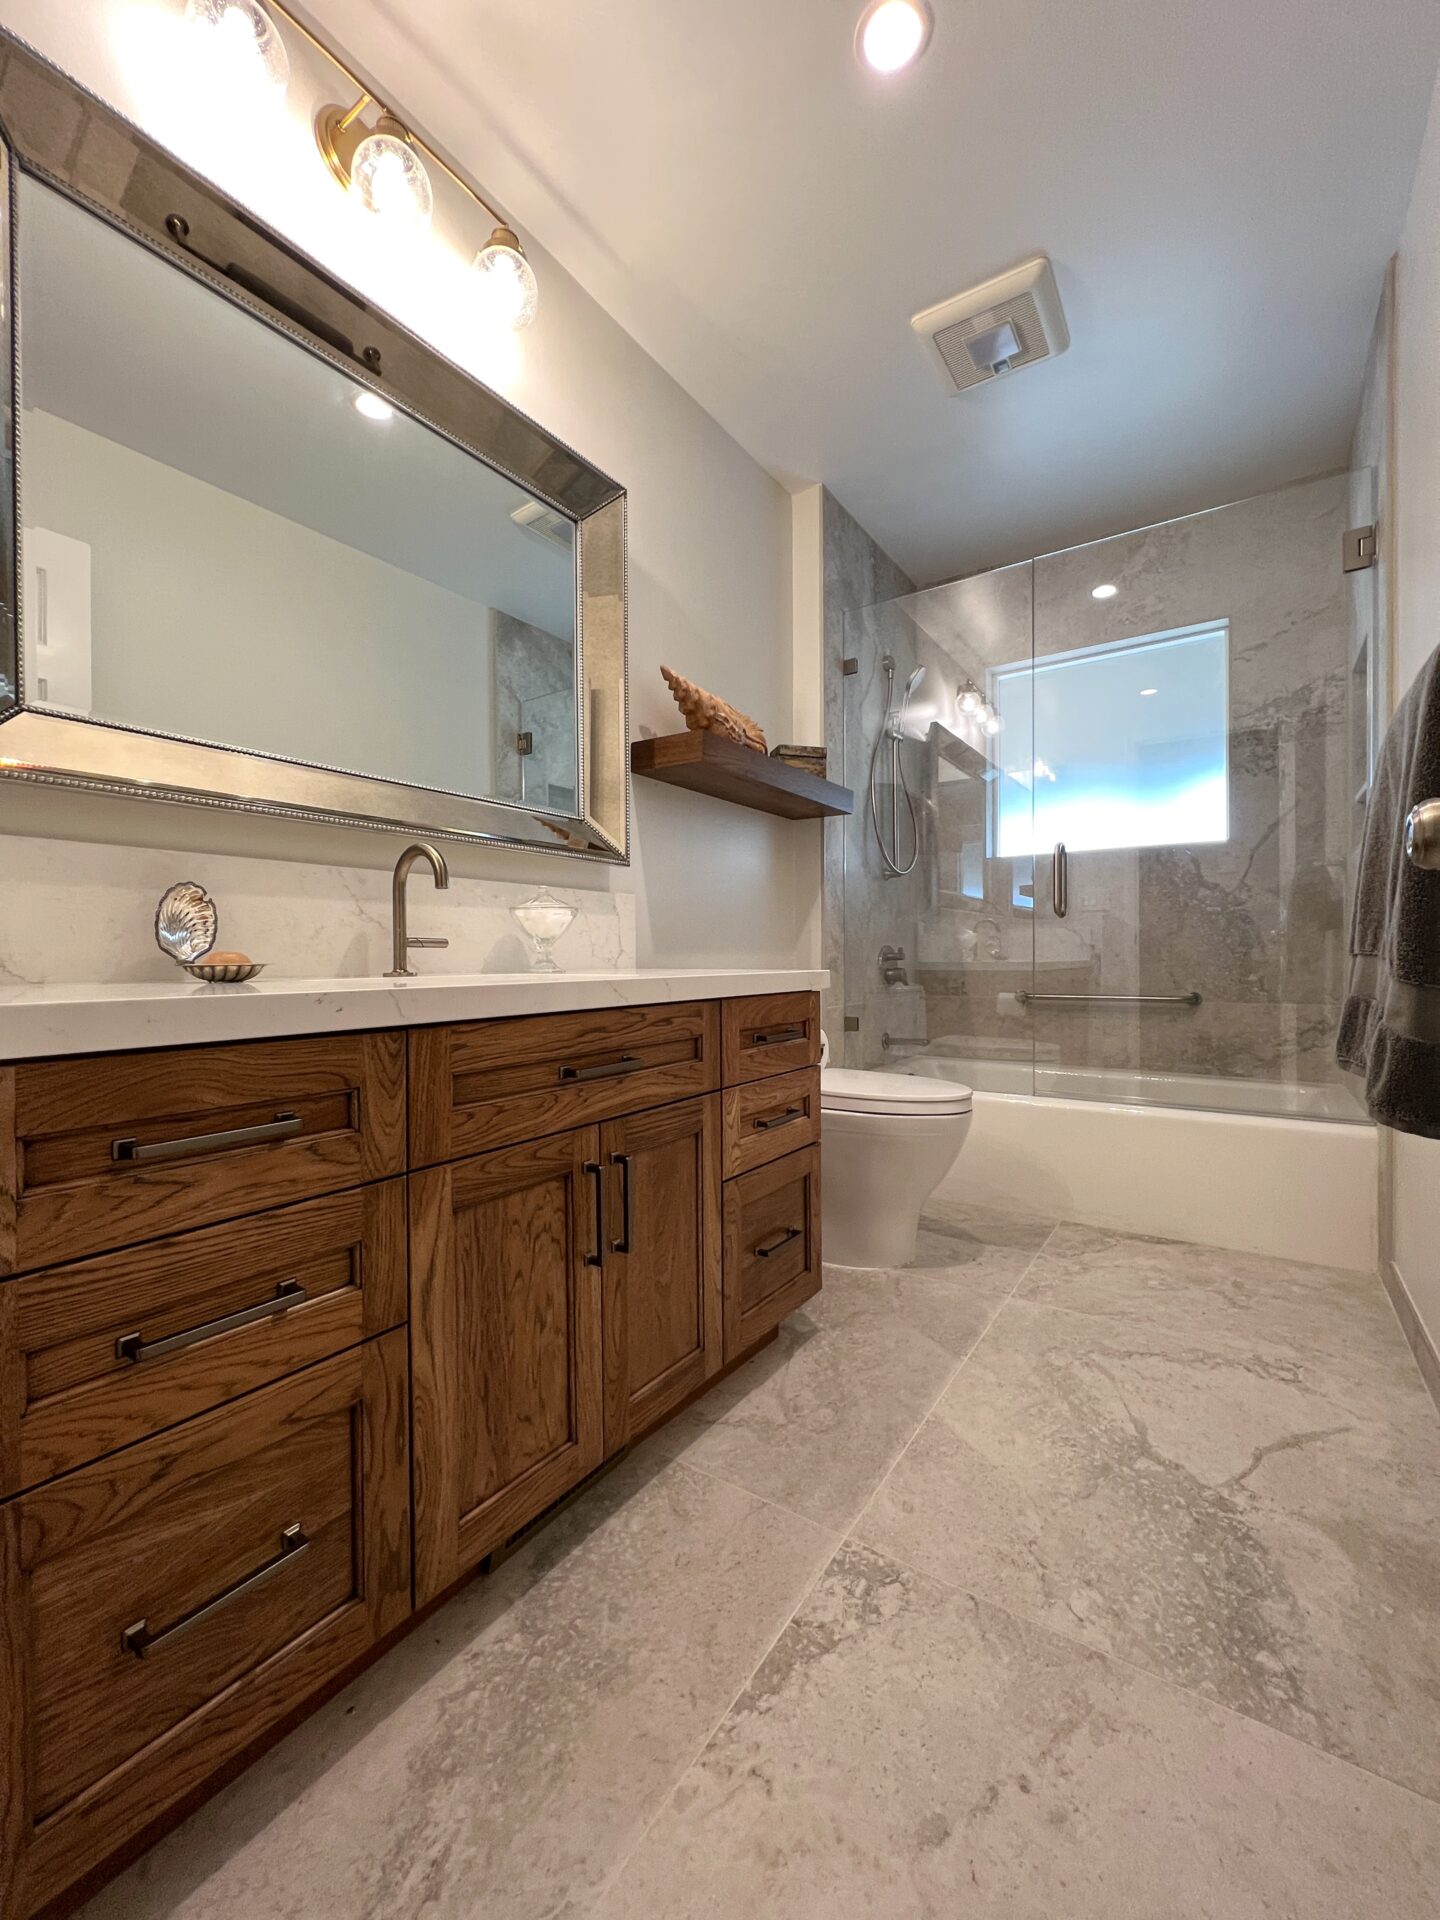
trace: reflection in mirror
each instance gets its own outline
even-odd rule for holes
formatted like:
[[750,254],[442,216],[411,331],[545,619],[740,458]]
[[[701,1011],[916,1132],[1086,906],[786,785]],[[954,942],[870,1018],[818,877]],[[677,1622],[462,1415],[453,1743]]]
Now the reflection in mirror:
[[565,516],[324,361],[31,178],[19,179],[22,498],[27,694],[33,704],[60,713],[406,784],[573,814],[579,810],[575,526]]

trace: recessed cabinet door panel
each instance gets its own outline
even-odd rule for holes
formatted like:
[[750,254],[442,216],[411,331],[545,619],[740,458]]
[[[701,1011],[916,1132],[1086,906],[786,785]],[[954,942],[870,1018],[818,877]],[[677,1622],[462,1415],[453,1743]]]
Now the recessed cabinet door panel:
[[724,1236],[725,1357],[728,1363],[757,1343],[821,1288],[820,1205],[820,1149],[812,1146],[748,1173],[726,1184]]
[[600,1269],[598,1265],[598,1136],[592,1128],[411,1176],[414,1468],[417,1600],[432,1598],[591,1472],[602,1460]]
[[723,1364],[719,1195],[720,1130],[718,1097],[711,1095],[608,1124],[600,1136],[608,1183],[605,1268],[606,1452],[612,1453],[662,1418],[701,1387]]

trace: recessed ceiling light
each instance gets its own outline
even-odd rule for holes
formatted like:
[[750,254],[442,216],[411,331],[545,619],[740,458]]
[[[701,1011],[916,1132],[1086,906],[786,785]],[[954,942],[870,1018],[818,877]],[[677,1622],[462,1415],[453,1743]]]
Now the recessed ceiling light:
[[1157,694],[1158,689],[1154,687],[1151,687],[1140,690],[1140,697],[1151,697]]
[[1092,598],[1098,601],[1107,601],[1117,596],[1119,590],[1117,585],[1110,583],[1104,583],[1092,589]]
[[367,390],[362,390],[354,396],[353,404],[356,411],[368,420],[379,422],[389,421],[394,416],[394,407],[379,395]]
[[856,50],[863,63],[876,72],[885,75],[896,73],[908,66],[926,49],[933,27],[933,17],[927,0],[872,0],[860,17],[856,35]]

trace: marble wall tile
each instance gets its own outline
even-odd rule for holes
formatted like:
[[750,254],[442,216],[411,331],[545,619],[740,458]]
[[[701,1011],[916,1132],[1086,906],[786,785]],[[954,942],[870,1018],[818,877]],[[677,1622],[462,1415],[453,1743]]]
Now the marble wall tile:
[[[206,886],[220,909],[220,946],[244,950],[275,974],[301,979],[381,975],[391,964],[391,875],[385,870],[317,866],[233,856],[127,848],[122,861],[106,846],[0,835],[0,985],[174,979],[177,969],[155,946],[153,923],[157,899],[176,880],[192,879]],[[447,893],[435,893],[427,869],[416,869],[410,889],[410,931],[450,939],[449,951],[416,957],[417,972],[526,972],[530,949],[508,911],[538,890],[535,884],[454,877]],[[624,970],[637,964],[634,894],[550,883],[552,893],[577,908],[577,918],[554,950],[565,970]]]
[[[494,736],[494,793],[502,798],[570,812],[576,810],[578,790],[575,713],[575,651],[573,643],[499,610],[492,613],[494,678],[493,726]],[[521,732],[531,735],[530,752],[518,751]]]

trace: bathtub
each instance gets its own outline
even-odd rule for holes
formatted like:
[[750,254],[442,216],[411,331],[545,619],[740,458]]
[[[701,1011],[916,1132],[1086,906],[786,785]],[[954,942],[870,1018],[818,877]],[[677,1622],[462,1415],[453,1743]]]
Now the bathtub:
[[1373,1271],[1377,1265],[1378,1137],[1345,1087],[1271,1085],[1192,1076],[1037,1067],[1022,1065],[930,1052],[887,1063],[887,1070],[957,1080],[976,1088],[972,1132],[937,1197],[1023,1209],[1112,1230],[1189,1240],[1325,1265]]

